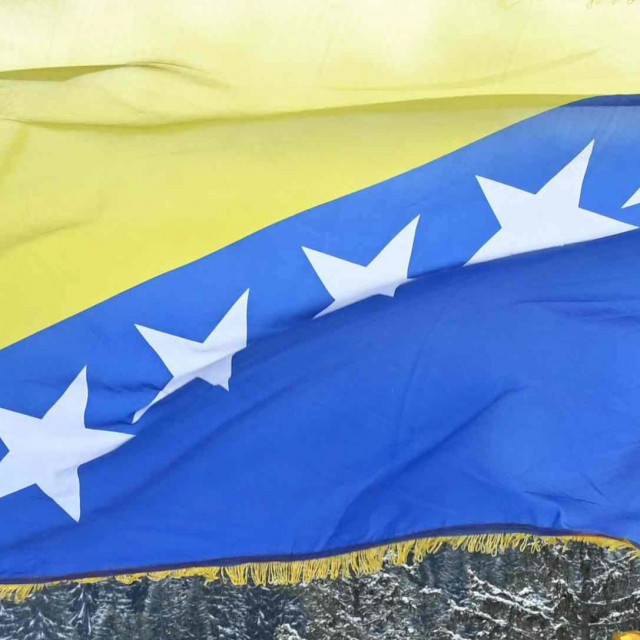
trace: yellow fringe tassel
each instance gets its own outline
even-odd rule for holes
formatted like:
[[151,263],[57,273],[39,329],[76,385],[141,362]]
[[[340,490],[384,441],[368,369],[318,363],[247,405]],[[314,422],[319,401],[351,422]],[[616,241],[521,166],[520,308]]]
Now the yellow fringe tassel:
[[629,541],[597,536],[540,536],[522,533],[486,534],[446,537],[422,538],[379,546],[334,556],[298,561],[277,561],[257,562],[221,567],[212,566],[125,574],[116,574],[112,576],[80,578],[62,581],[25,584],[0,584],[0,598],[20,602],[36,591],[67,582],[80,583],[93,583],[113,578],[122,583],[129,584],[145,578],[156,581],[167,578],[202,577],[207,582],[225,578],[235,585],[245,585],[251,582],[256,585],[289,585],[309,582],[318,579],[330,579],[371,574],[380,571],[385,564],[404,565],[411,560],[420,562],[427,555],[437,553],[445,546],[470,552],[496,555],[509,549],[516,549],[523,552],[536,552],[547,546],[568,545],[575,542],[589,543],[614,551],[626,550],[630,558],[640,558],[640,549]]

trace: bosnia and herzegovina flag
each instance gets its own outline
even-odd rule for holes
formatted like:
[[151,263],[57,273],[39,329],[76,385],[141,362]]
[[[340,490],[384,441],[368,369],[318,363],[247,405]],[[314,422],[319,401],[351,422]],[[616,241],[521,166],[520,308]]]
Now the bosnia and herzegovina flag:
[[0,583],[7,585],[174,569],[224,567],[232,578],[242,580],[249,565],[259,580],[285,581],[367,564],[365,550],[403,541],[482,534],[597,535],[640,543],[640,205],[640,63],[640,5],[588,0],[273,2],[83,3],[70,1],[0,6],[0,145]]

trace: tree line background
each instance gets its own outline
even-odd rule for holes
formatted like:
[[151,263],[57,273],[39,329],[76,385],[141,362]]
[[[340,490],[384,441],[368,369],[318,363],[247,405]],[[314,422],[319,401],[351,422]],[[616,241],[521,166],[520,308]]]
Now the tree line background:
[[566,548],[545,548],[537,553],[506,552],[494,557],[447,549],[414,565],[388,568],[376,575],[335,581],[330,580],[289,587],[239,587],[223,582],[206,583],[200,579],[147,581],[126,585],[113,581],[60,587],[34,594],[21,604],[5,603],[0,604],[0,640],[476,640],[611,640],[614,632],[640,628],[640,561],[630,560],[627,554],[576,543]]

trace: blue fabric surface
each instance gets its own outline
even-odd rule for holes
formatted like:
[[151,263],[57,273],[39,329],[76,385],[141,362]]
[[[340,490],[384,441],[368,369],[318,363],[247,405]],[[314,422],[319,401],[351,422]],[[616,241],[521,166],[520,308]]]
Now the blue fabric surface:
[[[82,518],[77,524],[35,485],[0,498],[0,580],[8,581],[193,564],[320,555],[439,531],[528,530],[602,534],[640,540],[640,231],[467,267],[461,267],[499,228],[474,176],[482,175],[534,193],[594,138],[595,146],[582,193],[581,206],[632,224],[640,224],[640,207],[620,208],[640,184],[640,111],[633,100],[601,99],[558,109],[505,130],[407,174],[298,215],[201,260],[139,286],[0,352],[0,407],[41,418],[85,365],[88,369],[87,427],[137,434],[124,447],[80,467]],[[249,287],[248,347],[234,356],[229,392],[196,379],[131,423],[134,412],[150,401],[171,376],[134,326],[139,324],[202,341],[239,296]],[[332,301],[300,247],[308,246],[364,265],[415,216],[420,215],[409,274],[415,280],[399,288],[394,298],[376,296],[316,320],[312,317]]]

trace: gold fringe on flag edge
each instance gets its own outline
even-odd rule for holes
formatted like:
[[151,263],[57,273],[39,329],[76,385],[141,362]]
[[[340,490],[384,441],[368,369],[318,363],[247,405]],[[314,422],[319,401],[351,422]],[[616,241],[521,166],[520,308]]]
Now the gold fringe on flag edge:
[[404,565],[413,561],[421,561],[426,555],[435,554],[446,546],[471,552],[495,555],[510,549],[516,549],[523,552],[537,552],[546,546],[562,546],[566,549],[571,543],[590,543],[609,550],[627,552],[629,559],[640,559],[640,549],[629,541],[599,536],[576,535],[570,536],[545,536],[522,533],[503,534],[493,533],[456,536],[421,538],[377,546],[357,551],[326,557],[296,561],[274,561],[254,562],[228,566],[213,566],[119,574],[28,584],[0,584],[0,598],[20,602],[24,600],[31,594],[46,588],[67,583],[93,583],[113,579],[125,584],[130,584],[145,578],[155,581],[170,578],[202,577],[207,582],[226,580],[235,585],[290,585],[304,583],[319,579],[331,579],[372,574],[379,571],[386,565]]

